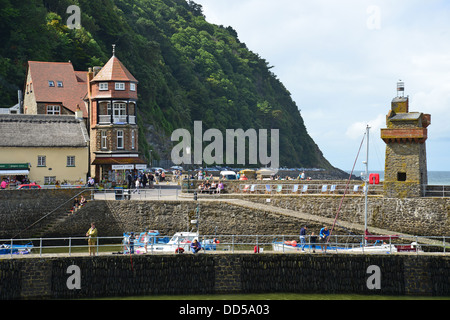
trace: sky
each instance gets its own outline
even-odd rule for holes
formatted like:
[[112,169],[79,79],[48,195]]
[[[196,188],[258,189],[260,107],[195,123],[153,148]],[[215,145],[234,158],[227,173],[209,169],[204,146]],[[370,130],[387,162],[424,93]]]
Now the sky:
[[[308,132],[332,165],[343,170],[352,170],[367,124],[370,128],[369,171],[384,170],[385,145],[380,136],[380,129],[386,127],[386,117],[391,107],[391,100],[397,96],[397,81],[402,80],[405,84],[405,95],[409,96],[410,111],[431,114],[431,125],[428,130],[427,157],[429,171],[450,171],[450,127],[449,123],[450,115],[450,0],[312,0],[194,0],[203,6],[203,11],[208,22],[233,28],[237,31],[240,41],[245,43],[250,50],[258,54],[274,67],[272,70],[289,91],[300,110]],[[357,161],[356,170],[364,170],[365,151]]]

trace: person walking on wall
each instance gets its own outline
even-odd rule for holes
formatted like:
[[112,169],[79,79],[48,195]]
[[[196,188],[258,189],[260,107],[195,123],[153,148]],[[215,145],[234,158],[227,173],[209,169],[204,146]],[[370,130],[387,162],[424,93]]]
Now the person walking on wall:
[[138,177],[135,181],[135,188],[134,193],[138,192],[139,195],[140,193],[140,180]]
[[317,234],[316,236],[314,232],[312,232],[310,237],[310,241],[311,247],[313,251],[314,254],[315,252],[317,240]]
[[320,230],[319,235],[319,240],[321,244],[322,252],[326,253],[327,247],[328,238],[330,234],[330,231],[327,229],[329,228],[325,226]]
[[95,256],[95,249],[98,233],[96,226],[95,228],[95,223],[91,223],[91,227],[88,231],[87,230],[86,237],[88,237],[89,254],[91,256]]
[[300,236],[301,250],[302,251],[304,252],[306,250],[304,250],[306,243],[306,238],[307,226],[305,226],[301,228],[300,232]]

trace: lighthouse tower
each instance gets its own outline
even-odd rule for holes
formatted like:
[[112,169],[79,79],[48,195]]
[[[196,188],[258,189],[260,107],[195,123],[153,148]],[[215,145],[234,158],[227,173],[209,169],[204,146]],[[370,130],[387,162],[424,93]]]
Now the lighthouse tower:
[[404,96],[405,87],[403,82],[397,83],[397,96],[393,99],[390,112],[387,116],[387,128],[381,130],[381,137],[386,144],[384,191],[386,197],[406,198],[421,197],[428,183],[427,172],[426,145],[426,141],[428,137],[428,127],[431,123],[431,115],[418,112],[409,112],[409,97]]

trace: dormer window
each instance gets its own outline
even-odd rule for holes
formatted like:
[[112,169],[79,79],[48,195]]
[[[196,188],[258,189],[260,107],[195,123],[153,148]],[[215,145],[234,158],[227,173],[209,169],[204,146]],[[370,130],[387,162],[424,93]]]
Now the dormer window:
[[50,115],[60,115],[61,113],[61,107],[58,105],[47,105],[47,114]]
[[48,81],[49,87],[55,87],[55,85],[54,81]]
[[134,83],[130,83],[130,91],[136,91],[136,84]]
[[115,90],[119,90],[121,91],[125,90],[125,83],[119,82],[117,83],[115,83]]
[[102,91],[107,91],[108,89],[108,83],[106,82],[104,83],[100,83],[99,86],[99,90]]
[[63,82],[61,81],[57,81],[57,87],[62,88],[63,86]]

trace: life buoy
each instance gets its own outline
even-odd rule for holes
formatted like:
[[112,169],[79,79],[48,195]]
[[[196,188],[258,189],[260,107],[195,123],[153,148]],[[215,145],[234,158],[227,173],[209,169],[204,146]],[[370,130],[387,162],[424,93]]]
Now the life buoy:
[[180,254],[184,253],[184,249],[180,247],[176,249],[175,252],[175,253]]
[[216,244],[220,244],[220,241],[216,238],[214,238],[213,242]]
[[296,247],[297,245],[297,241],[293,240],[295,241],[285,241],[285,244],[291,246]]
[[378,185],[379,185],[380,181],[380,175],[378,174],[370,174],[369,179],[369,183],[373,185],[373,184]]

